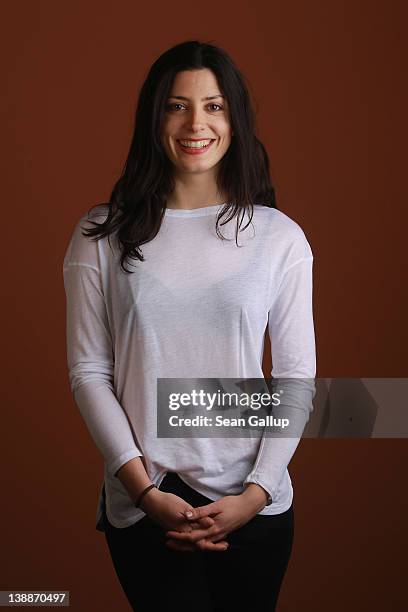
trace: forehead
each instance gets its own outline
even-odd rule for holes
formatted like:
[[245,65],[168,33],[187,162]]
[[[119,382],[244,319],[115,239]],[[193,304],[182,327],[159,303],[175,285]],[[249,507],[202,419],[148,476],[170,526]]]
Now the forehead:
[[205,69],[195,70],[187,70],[178,72],[175,77],[169,95],[189,97],[193,96],[212,97],[218,94],[222,95],[215,74],[210,70],[206,68]]

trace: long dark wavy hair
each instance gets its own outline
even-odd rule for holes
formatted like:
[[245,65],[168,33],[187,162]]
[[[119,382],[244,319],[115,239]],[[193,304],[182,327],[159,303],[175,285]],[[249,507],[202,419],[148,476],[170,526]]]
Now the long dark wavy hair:
[[123,266],[126,258],[145,261],[139,246],[152,240],[160,229],[166,207],[166,201],[175,188],[173,168],[161,142],[161,127],[169,94],[177,72],[209,68],[215,75],[222,94],[226,97],[230,111],[230,124],[234,133],[229,148],[221,160],[216,180],[219,192],[227,195],[226,205],[218,212],[216,223],[216,234],[224,240],[218,229],[221,220],[229,211],[229,215],[222,225],[237,216],[235,239],[238,247],[237,237],[246,209],[250,213],[247,225],[252,221],[254,203],[277,209],[274,189],[270,181],[269,159],[265,148],[256,135],[256,120],[245,79],[225,50],[213,45],[194,40],[181,43],[165,51],[151,66],[140,92],[135,115],[134,130],[129,152],[119,180],[115,184],[108,203],[96,204],[89,209],[88,213],[96,207],[108,205],[108,214],[102,223],[90,222],[96,227],[84,229],[84,234],[96,240],[108,236],[115,231],[121,252],[120,264],[124,272],[131,273]]

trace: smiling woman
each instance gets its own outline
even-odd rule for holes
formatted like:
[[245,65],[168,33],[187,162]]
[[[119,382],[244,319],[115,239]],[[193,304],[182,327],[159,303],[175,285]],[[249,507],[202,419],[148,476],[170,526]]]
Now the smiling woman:
[[[175,77],[170,95],[169,100],[182,100],[183,102],[171,102],[167,104],[162,129],[162,143],[168,157],[174,165],[176,186],[171,198],[167,202],[167,207],[182,208],[187,207],[186,182],[183,177],[188,172],[188,189],[195,185],[197,207],[208,202],[208,198],[216,186],[218,166],[231,145],[232,131],[226,102],[222,93],[217,93],[219,86],[214,74],[208,67],[197,70],[180,71]],[[214,202],[217,198],[217,193],[214,193]],[[188,205],[191,209],[191,196]],[[207,92],[216,92],[207,96]]]
[[[257,611],[274,610],[291,553],[294,525],[293,490],[287,467],[300,439],[260,437],[157,436],[159,379],[227,379],[263,378],[262,363],[265,332],[271,336],[273,377],[315,377],[315,351],[312,309],[312,250],[300,226],[277,208],[270,179],[268,155],[256,134],[254,114],[245,80],[227,53],[217,46],[189,40],[166,51],[152,64],[137,103],[135,127],[126,163],[108,202],[97,206],[77,222],[64,258],[63,272],[67,301],[67,348],[70,382],[76,403],[104,460],[104,472],[97,510],[97,529],[103,530],[116,573],[133,610],[205,611],[244,609]],[[306,388],[301,412],[310,413],[314,385]],[[219,234],[220,221],[228,236],[235,218],[235,240]],[[125,262],[136,268],[127,270]]]
[[[163,53],[153,64],[141,89],[135,115],[135,127],[128,155],[121,176],[115,185],[109,199],[107,214],[102,221],[87,229],[88,237],[103,238],[115,233],[120,247],[120,263],[124,272],[130,272],[126,266],[133,260],[145,261],[140,246],[152,240],[158,233],[167,209],[189,210],[220,204],[224,206],[216,220],[216,232],[221,237],[219,225],[236,218],[235,231],[236,243],[244,211],[248,211],[251,220],[253,203],[258,201],[262,206],[276,208],[275,192],[270,180],[268,155],[256,132],[256,124],[248,89],[243,76],[228,54],[217,46],[195,41],[189,41],[175,46]],[[208,149],[198,150],[182,146],[180,141],[198,142],[203,139],[213,141]],[[103,204],[95,207],[103,210]]]

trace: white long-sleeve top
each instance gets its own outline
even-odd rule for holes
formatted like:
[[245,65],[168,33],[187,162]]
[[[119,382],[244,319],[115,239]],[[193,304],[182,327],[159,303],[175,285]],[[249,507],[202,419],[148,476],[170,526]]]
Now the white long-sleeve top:
[[[97,529],[101,529],[102,488],[105,483],[107,517],[115,527],[127,527],[146,516],[141,509],[135,508],[125,488],[115,474],[123,464],[138,456],[143,456],[149,477],[158,487],[168,471],[176,472],[188,485],[212,500],[241,493],[248,482],[258,483],[271,495],[273,503],[260,511],[262,515],[280,514],[290,507],[294,494],[287,467],[301,438],[254,437],[238,438],[157,438],[157,378],[263,378],[262,365],[265,331],[269,333],[272,350],[272,377],[305,378],[314,379],[316,371],[315,339],[312,306],[312,250],[301,227],[280,210],[256,204],[251,224],[238,234],[238,248],[235,241],[236,217],[219,229],[228,240],[220,240],[215,231],[216,216],[223,204],[194,209],[166,209],[162,225],[155,238],[141,247],[145,261],[131,260],[134,265],[125,264],[133,272],[127,275],[120,267],[120,249],[113,236],[95,241],[83,235],[80,228],[93,227],[87,219],[101,222],[107,215],[107,205],[101,206],[82,216],[75,226],[63,261],[63,276],[66,295],[67,353],[70,386],[77,406],[104,460],[104,473],[96,513]],[[287,407],[310,414],[315,388],[313,383],[303,395],[301,405]],[[249,220],[246,212],[242,229]]]

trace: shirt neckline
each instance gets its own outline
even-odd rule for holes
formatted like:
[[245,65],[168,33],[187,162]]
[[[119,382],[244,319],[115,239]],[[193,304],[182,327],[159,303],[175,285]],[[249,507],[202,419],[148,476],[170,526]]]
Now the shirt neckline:
[[191,209],[177,209],[165,208],[165,216],[172,217],[199,217],[217,213],[220,209],[224,207],[226,203],[222,203],[224,204],[219,204],[203,207]]

